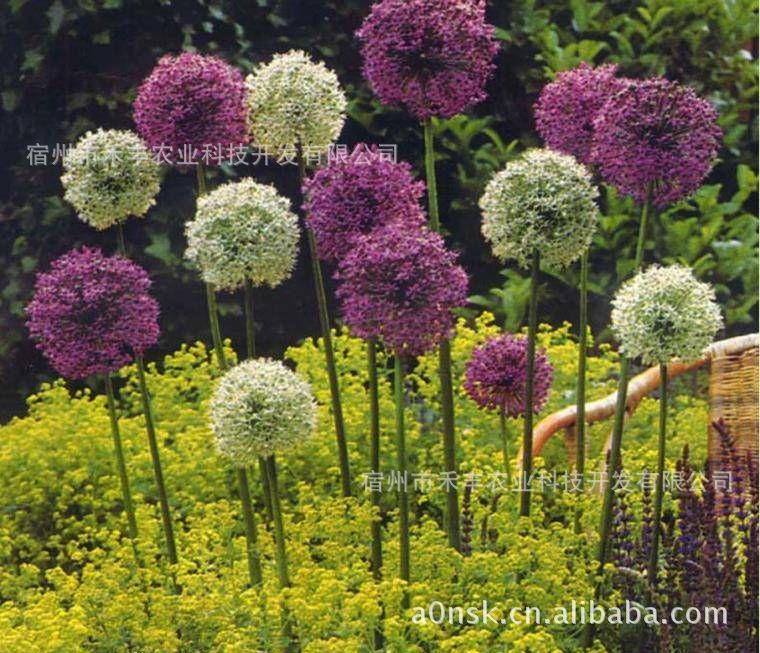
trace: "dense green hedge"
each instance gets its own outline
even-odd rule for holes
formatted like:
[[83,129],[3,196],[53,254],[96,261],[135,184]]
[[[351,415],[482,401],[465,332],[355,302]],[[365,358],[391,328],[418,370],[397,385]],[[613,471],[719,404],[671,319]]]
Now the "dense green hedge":
[[[401,112],[379,106],[363,83],[354,32],[369,9],[369,0],[174,0],[10,0],[0,5],[0,67],[2,78],[0,209],[0,265],[4,271],[0,283],[0,374],[6,377],[0,415],[16,412],[45,367],[33,351],[22,326],[22,310],[30,295],[33,272],[78,242],[113,244],[81,225],[63,199],[58,166],[29,167],[26,145],[70,143],[93,126],[131,127],[131,103],[137,85],[162,53],[188,48],[220,54],[245,70],[290,47],[304,47],[336,69],[352,100],[344,142],[366,139],[398,144],[399,154],[419,165],[421,152],[419,129]],[[474,110],[475,115],[440,123],[443,220],[472,277],[471,290],[513,327],[521,322],[526,285],[518,272],[509,269],[502,275],[481,241],[476,200],[490,174],[527,145],[535,144],[531,106],[542,85],[557,71],[583,60],[619,62],[625,75],[663,74],[692,85],[718,105],[726,140],[721,160],[699,196],[666,212],[650,244],[652,259],[664,252],[687,261],[704,278],[716,283],[732,331],[746,331],[756,326],[755,308],[757,291],[755,173],[757,169],[757,6],[755,0],[615,0],[611,2],[523,0],[489,3],[489,20],[498,26],[503,46],[497,74],[489,85],[489,100]],[[168,170],[157,208],[141,223],[128,225],[129,239],[141,247],[140,262],[150,268],[164,312],[163,351],[206,334],[201,286],[184,266],[182,224],[193,209],[193,179]],[[630,265],[634,221],[631,204],[608,196],[604,222],[592,255],[592,322],[597,332],[606,324],[610,291]],[[262,351],[275,353],[317,328],[311,316],[295,323],[288,315],[313,316],[311,281],[303,264],[293,279],[276,294],[263,292],[258,296]],[[560,277],[545,275],[543,317],[555,323],[575,317],[574,294],[563,292],[574,271]],[[294,190],[294,171],[273,166],[255,172],[291,194]],[[221,303],[227,317],[226,332],[242,337],[237,305],[232,300]]]

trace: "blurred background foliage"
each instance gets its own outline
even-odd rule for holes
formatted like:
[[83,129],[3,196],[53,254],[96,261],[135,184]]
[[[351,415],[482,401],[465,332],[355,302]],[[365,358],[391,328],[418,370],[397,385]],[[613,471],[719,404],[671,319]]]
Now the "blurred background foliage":
[[[35,273],[74,244],[89,243],[113,250],[112,235],[96,233],[81,223],[63,200],[59,165],[30,166],[27,145],[71,143],[93,127],[132,128],[131,105],[138,85],[162,54],[186,49],[218,54],[247,72],[276,52],[302,47],[336,70],[350,97],[349,120],[340,141],[350,144],[361,140],[397,144],[399,156],[421,168],[421,131],[405,112],[380,106],[362,80],[355,31],[369,10],[370,0],[4,0],[0,5],[1,136],[0,215],[0,420],[23,409],[22,399],[44,378],[53,376],[28,339],[23,323],[23,308],[30,298]],[[753,0],[611,0],[520,0],[489,3],[488,15],[503,46],[487,100],[468,115],[437,123],[441,202],[449,244],[457,249],[470,275],[473,311],[487,306],[508,329],[515,330],[523,320],[528,292],[522,271],[501,268],[482,241],[477,200],[491,174],[526,148],[540,143],[533,127],[532,105],[540,89],[555,73],[584,61],[618,63],[624,76],[664,75],[691,85],[718,106],[726,143],[707,185],[693,198],[660,213],[648,238],[648,259],[692,264],[700,277],[715,284],[727,316],[729,335],[757,329],[757,3]],[[196,274],[185,266],[183,224],[194,208],[194,176],[168,169],[157,205],[144,221],[131,220],[126,233],[139,262],[149,269],[163,310],[161,352],[173,351],[179,342],[207,338],[203,291]],[[637,212],[632,203],[607,190],[602,197],[603,220],[591,256],[591,325],[600,342],[606,340],[610,296],[632,264]],[[256,295],[258,336],[263,354],[275,355],[317,328],[310,274],[302,260],[293,279],[275,292],[263,290]],[[541,294],[541,319],[556,324],[576,318],[576,298],[567,285],[577,282],[577,269],[560,274],[546,269]],[[294,198],[296,190],[294,167],[273,165],[217,170],[212,184],[237,175],[254,174]],[[222,302],[224,332],[239,344],[244,334],[239,299],[228,295]]]

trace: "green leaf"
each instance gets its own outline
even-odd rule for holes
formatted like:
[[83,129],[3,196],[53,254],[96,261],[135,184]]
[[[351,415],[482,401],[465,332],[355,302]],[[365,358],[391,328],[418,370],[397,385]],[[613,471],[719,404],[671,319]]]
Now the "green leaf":
[[46,13],[49,19],[49,30],[51,34],[55,34],[59,31],[64,19],[66,11],[64,6],[61,0],[55,0]]
[[145,253],[159,260],[166,265],[170,265],[175,262],[175,258],[171,250],[171,243],[168,235],[162,232],[150,233],[151,244],[144,248]]

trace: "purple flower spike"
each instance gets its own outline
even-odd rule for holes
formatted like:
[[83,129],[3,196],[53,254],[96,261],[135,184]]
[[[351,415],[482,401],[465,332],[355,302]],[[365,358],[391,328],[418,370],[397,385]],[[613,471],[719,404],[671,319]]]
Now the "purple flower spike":
[[574,69],[558,73],[556,79],[544,87],[534,108],[537,129],[547,147],[560,152],[574,156],[580,163],[590,164],[594,121],[599,111],[610,97],[625,87],[626,80],[616,77],[617,66],[609,64],[594,68],[584,62]]
[[167,55],[161,58],[152,72],[141,85],[134,106],[134,118],[138,132],[149,147],[174,164],[189,164],[202,160],[209,166],[229,156],[229,150],[248,143],[246,123],[245,88],[241,73],[219,58],[185,52],[177,56]]
[[410,165],[404,162],[394,164],[375,149],[359,144],[350,155],[335,159],[330,164],[316,172],[303,186],[306,199],[304,208],[309,226],[315,234],[319,256],[324,260],[336,262],[344,258],[352,248],[356,238],[382,225],[403,220],[404,224],[411,227],[422,227],[426,219],[419,202],[425,188],[424,182],[414,182]]
[[[519,338],[509,334],[504,334],[487,340],[484,344],[474,349],[466,370],[464,388],[470,398],[482,408],[489,410],[504,410],[506,416],[513,417],[524,416],[526,407],[527,353],[528,343],[526,338]],[[545,351],[536,351],[534,370],[534,385],[533,412],[538,413],[546,403],[553,378],[553,369],[546,356]]]
[[710,171],[721,144],[722,133],[717,123],[717,112],[710,102],[698,97],[691,88],[660,78],[630,81],[624,89],[610,98],[596,117],[592,159],[597,164],[604,179],[624,194],[633,196],[638,203],[646,202],[648,189],[651,185],[653,203],[659,208],[688,197],[699,188]]
[[375,5],[357,34],[361,41],[364,61],[363,71],[373,90],[385,105],[402,105],[420,121],[434,116],[448,118],[485,99],[485,85],[495,67],[493,60],[499,48],[494,38],[493,27],[485,22],[485,2],[481,0],[383,0]]
[[141,354],[158,340],[159,332],[158,319],[159,305],[148,293],[151,283],[146,270],[120,256],[105,257],[99,249],[85,247],[65,254],[53,262],[49,272],[38,274],[33,299],[27,307],[27,325],[39,348],[58,373],[69,379],[78,379],[93,375],[113,372],[132,361],[134,353]]
[[455,321],[452,309],[464,305],[467,300],[467,275],[457,263],[455,255],[446,249],[442,237],[426,228],[412,229],[393,222],[357,239],[353,248],[342,262],[338,277],[343,281],[337,290],[345,321],[356,335],[365,339],[380,338],[397,354],[414,356],[421,355],[432,349],[451,334]]

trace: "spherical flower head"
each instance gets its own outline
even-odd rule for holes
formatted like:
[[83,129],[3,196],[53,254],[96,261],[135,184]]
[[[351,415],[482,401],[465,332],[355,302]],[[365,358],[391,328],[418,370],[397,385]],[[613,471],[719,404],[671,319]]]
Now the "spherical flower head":
[[316,63],[303,51],[294,50],[287,53],[275,55],[269,63],[261,67],[246,78],[248,119],[248,126],[253,142],[261,148],[282,158],[291,157],[295,154],[299,145],[310,154],[325,152],[338,137],[344,125],[347,102],[336,75],[321,62]]
[[362,43],[363,73],[380,101],[388,105],[402,105],[420,121],[434,116],[449,118],[486,98],[485,85],[495,67],[493,60],[500,47],[494,37],[494,28],[485,22],[485,2],[481,0],[383,0],[375,4],[357,34]]
[[274,288],[291,275],[297,256],[299,237],[298,219],[291,210],[289,201],[277,193],[273,187],[246,179],[225,184],[199,199],[195,218],[186,224],[188,247],[186,255],[200,270],[204,280],[220,289],[232,291],[242,287],[247,279],[255,286],[266,285]]
[[107,257],[98,249],[85,247],[65,254],[53,262],[49,272],[38,274],[34,296],[27,308],[27,326],[38,347],[58,373],[69,379],[81,379],[90,375],[111,373],[130,363],[135,353],[141,354],[159,339],[158,304],[149,294],[150,280],[145,270],[129,260],[118,255]]
[[352,248],[356,238],[371,231],[378,226],[401,220],[410,227],[422,227],[426,221],[425,215],[420,205],[420,200],[425,188],[424,182],[414,182],[410,165],[405,162],[397,163],[389,160],[375,149],[359,144],[350,155],[335,158],[305,183],[304,190],[306,198],[304,208],[309,226],[315,234],[319,256],[324,260],[336,262],[344,258]]
[[547,147],[573,156],[579,161],[585,164],[591,163],[591,152],[594,120],[606,101],[625,86],[626,80],[616,77],[617,66],[609,64],[594,68],[584,62],[574,69],[558,73],[556,79],[543,88],[534,108],[537,129]]
[[344,319],[356,335],[365,339],[379,338],[397,354],[415,356],[420,355],[432,349],[451,334],[455,323],[452,309],[465,305],[467,300],[467,277],[463,269],[457,264],[455,255],[446,249],[442,237],[426,228],[412,228],[393,222],[357,239],[352,250],[341,263],[338,276],[342,282],[337,289],[337,297],[341,300]]
[[100,129],[95,132],[87,132],[64,159],[62,181],[65,191],[64,198],[71,203],[82,221],[99,230],[103,230],[132,216],[142,217],[155,202],[155,198],[160,188],[159,167],[139,137],[130,131]]
[[629,80],[624,89],[610,97],[595,119],[592,157],[605,180],[623,193],[641,203],[646,202],[650,186],[653,203],[660,208],[689,196],[699,188],[710,171],[721,144],[722,133],[717,123],[717,112],[710,102],[698,97],[691,88],[660,78],[644,80]]
[[[526,412],[526,391],[528,352],[528,342],[526,338],[519,338],[509,334],[504,334],[489,339],[482,345],[475,348],[466,368],[464,388],[470,398],[482,409],[503,411],[506,417],[524,416]],[[545,351],[536,352],[534,363],[533,413],[538,413],[546,403],[553,378],[553,369],[546,356]]]
[[689,268],[677,265],[666,267],[653,266],[638,274],[623,285],[613,299],[612,328],[624,354],[630,358],[640,357],[644,364],[664,364],[676,358],[687,361],[699,358],[723,324],[719,307],[716,302],[712,287],[697,280]]
[[210,424],[218,453],[226,458],[236,467],[246,467],[256,462],[260,456],[266,458],[274,454],[290,450],[311,437],[316,426],[316,404],[309,384],[279,361],[264,359],[252,359],[236,365],[224,375],[212,396],[209,407]]
[[217,147],[222,154],[247,143],[245,89],[241,73],[218,57],[185,52],[177,56],[167,55],[161,58],[152,72],[140,86],[134,105],[134,118],[138,132],[150,148],[175,164],[190,164],[201,160],[210,165],[220,158],[207,155]]
[[521,158],[507,164],[504,169],[493,177],[480,200],[483,217],[482,232],[486,240],[490,242],[495,256],[504,261],[514,257],[522,267],[528,267],[535,250],[539,252],[541,261],[552,267],[564,268],[580,257],[589,246],[599,218],[596,202],[598,192],[587,169],[571,156],[545,149],[528,150]]

